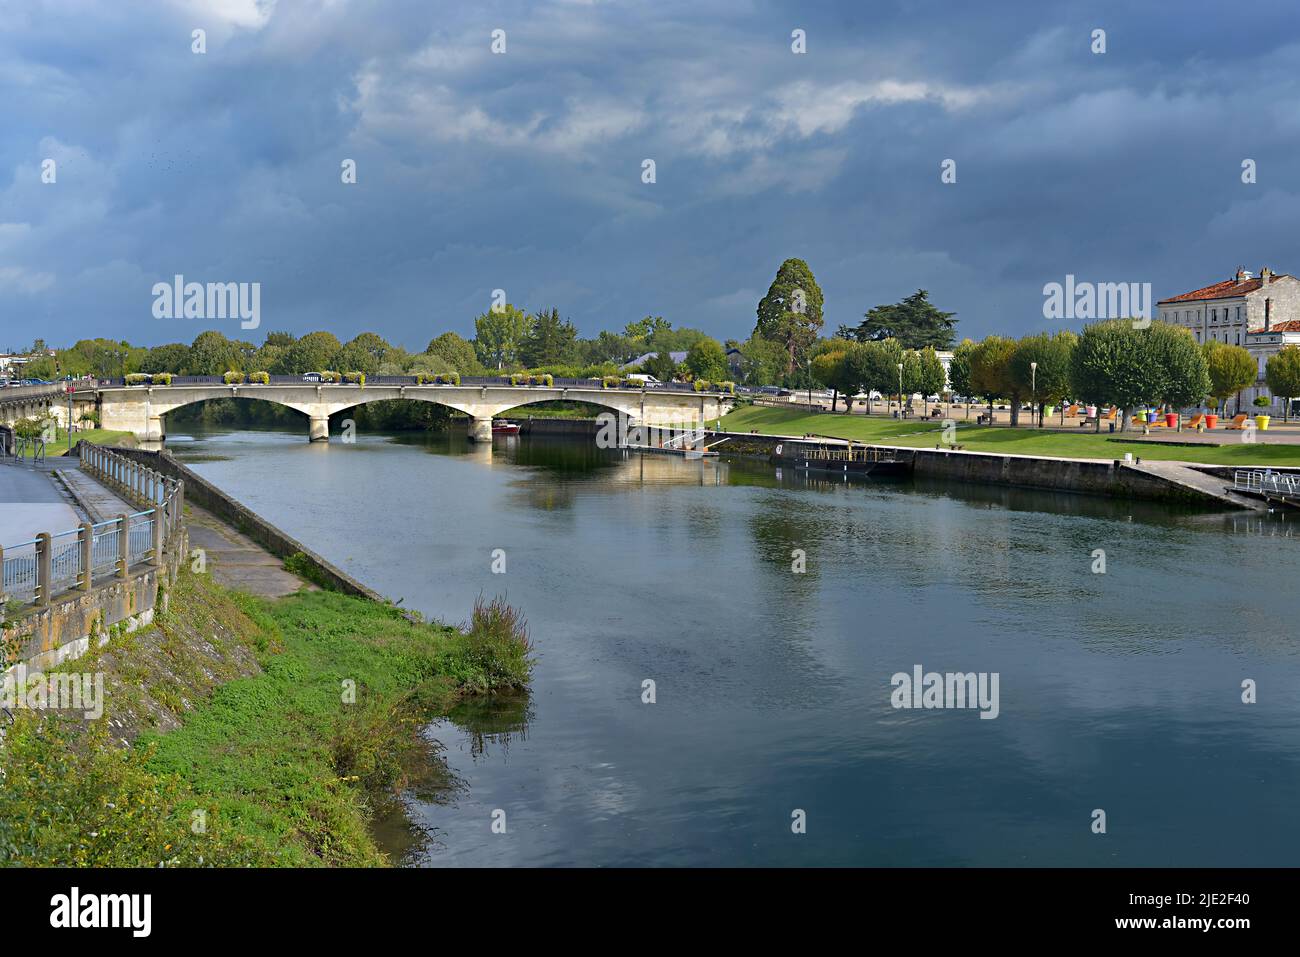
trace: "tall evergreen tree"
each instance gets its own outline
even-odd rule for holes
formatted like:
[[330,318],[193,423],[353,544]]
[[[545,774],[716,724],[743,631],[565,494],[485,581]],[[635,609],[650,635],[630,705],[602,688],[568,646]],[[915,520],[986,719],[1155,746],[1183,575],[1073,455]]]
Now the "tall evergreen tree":
[[842,327],[842,331],[863,342],[895,338],[904,349],[918,350],[928,347],[938,350],[950,349],[955,338],[955,313],[941,311],[929,302],[927,290],[920,290],[896,304],[875,306],[866,313],[863,322],[853,329]]
[[823,323],[823,295],[808,264],[802,260],[792,258],[785,261],[779,269],[767,293],[758,304],[755,333],[768,340],[780,343],[787,355],[786,374],[790,374],[815,342]]

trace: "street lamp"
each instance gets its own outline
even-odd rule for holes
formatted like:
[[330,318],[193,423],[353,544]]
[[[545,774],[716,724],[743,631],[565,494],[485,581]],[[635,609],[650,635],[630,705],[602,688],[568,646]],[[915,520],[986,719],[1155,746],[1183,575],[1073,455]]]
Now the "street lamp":
[[[1031,361],[1031,415],[1035,414],[1034,410],[1037,404],[1036,397],[1036,371],[1038,363],[1035,361]],[[1039,423],[1041,428],[1041,419]]]
[[809,411],[811,411],[812,401],[812,387],[811,364],[811,356],[806,361],[808,376],[808,399]]
[[904,364],[900,361],[897,365],[899,376],[899,388],[898,392],[899,410],[899,417],[901,421],[903,416],[902,411],[902,403],[903,387],[902,383],[903,379],[903,370]]

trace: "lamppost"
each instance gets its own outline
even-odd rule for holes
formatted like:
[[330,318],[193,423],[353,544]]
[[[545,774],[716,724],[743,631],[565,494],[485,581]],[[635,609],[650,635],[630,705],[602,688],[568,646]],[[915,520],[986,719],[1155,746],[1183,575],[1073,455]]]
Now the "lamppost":
[[73,386],[70,382],[65,384],[65,392],[67,403],[67,419],[66,423],[68,443],[68,451],[70,452],[72,448],[72,398]]
[[809,411],[811,411],[812,403],[812,387],[811,364],[811,356],[806,361],[808,376],[808,399]]
[[[1031,415],[1036,415],[1035,410],[1037,405],[1036,396],[1036,371],[1038,363],[1035,361],[1031,361]],[[1039,419],[1038,423],[1041,428],[1041,419]]]
[[903,387],[902,383],[903,379],[903,363],[899,362],[897,365],[899,376],[899,388],[898,392],[899,412],[900,421],[903,417],[902,407]]

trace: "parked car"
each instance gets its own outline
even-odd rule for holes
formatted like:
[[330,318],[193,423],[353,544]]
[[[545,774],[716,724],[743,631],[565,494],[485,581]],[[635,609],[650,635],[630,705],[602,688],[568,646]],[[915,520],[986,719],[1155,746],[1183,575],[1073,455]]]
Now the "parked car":
[[310,372],[303,375],[302,380],[303,382],[320,383],[324,381],[323,376],[317,372]]
[[637,373],[629,373],[626,377],[627,379],[642,382],[648,385],[657,385],[661,382],[653,375]]

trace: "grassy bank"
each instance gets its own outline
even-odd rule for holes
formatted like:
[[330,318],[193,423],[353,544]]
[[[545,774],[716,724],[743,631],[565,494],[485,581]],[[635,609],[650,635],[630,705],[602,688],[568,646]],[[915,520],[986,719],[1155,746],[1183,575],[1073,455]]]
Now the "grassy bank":
[[[1220,465],[1280,465],[1300,466],[1300,445],[1269,445],[1267,433],[1257,433],[1255,443],[1240,442],[1240,433],[1223,431],[1218,437],[1222,445],[1165,445],[1140,441],[1127,441],[1104,432],[1099,434],[1079,429],[1076,433],[1020,428],[977,426],[957,418],[957,443],[969,450],[1049,457],[1115,459],[1127,452],[1145,459],[1182,461]],[[887,417],[804,412],[766,407],[751,406],[738,409],[721,419],[723,430],[799,436],[808,433],[882,444],[931,448],[938,442],[942,427],[939,421],[899,421]]]
[[133,433],[128,431],[112,430],[96,428],[91,430],[74,431],[72,435],[73,450],[68,450],[68,435],[66,429],[56,428],[56,439],[47,446],[49,454],[75,454],[75,444],[84,439],[94,444],[107,445],[117,445],[125,443],[129,445],[134,445]]
[[[469,632],[409,620],[393,607],[321,590],[268,602],[223,589],[205,576],[184,573],[155,629],[115,637],[104,649],[67,665],[64,670],[108,672],[104,719],[44,718],[19,710],[4,745],[4,784],[0,789],[0,863],[27,865],[381,865],[387,862],[367,829],[378,798],[400,789],[411,762],[430,757],[417,729],[466,695],[521,692],[531,672],[527,642],[508,608],[496,604],[477,608]],[[154,664],[140,645],[162,650],[166,664]],[[139,731],[131,748],[121,747],[124,731]]]

